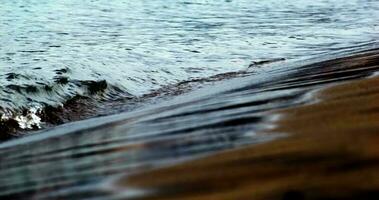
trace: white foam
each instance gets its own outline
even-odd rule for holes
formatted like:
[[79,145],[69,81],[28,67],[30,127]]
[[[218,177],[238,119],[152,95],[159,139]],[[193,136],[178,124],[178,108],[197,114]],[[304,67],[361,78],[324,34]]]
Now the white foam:
[[28,129],[41,128],[41,122],[42,124],[41,118],[37,115],[40,114],[41,109],[38,107],[32,107],[25,113],[27,113],[26,115],[20,114],[22,113],[13,114],[9,112],[3,113],[0,117],[0,121],[6,121],[12,119],[16,120],[19,126],[19,128],[24,129]]
[[36,127],[41,128],[41,118],[37,115],[38,111],[38,110],[33,108],[32,110],[31,108],[26,116],[19,115],[21,116],[16,116],[15,119],[18,123],[20,128],[23,129],[32,129]]

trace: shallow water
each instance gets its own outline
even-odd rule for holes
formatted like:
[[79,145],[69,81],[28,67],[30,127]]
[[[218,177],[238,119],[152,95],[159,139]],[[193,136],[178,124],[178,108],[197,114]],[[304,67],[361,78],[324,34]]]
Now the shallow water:
[[115,199],[133,198],[142,194],[137,191],[123,190],[112,183],[122,176],[170,165],[231,149],[239,148],[287,136],[286,133],[267,133],[263,132],[275,127],[275,123],[281,116],[273,113],[281,109],[312,103],[316,100],[313,95],[318,89],[345,81],[371,76],[379,70],[379,57],[378,50],[368,51],[364,58],[354,62],[350,60],[335,60],[309,65],[302,62],[289,65],[280,65],[279,70],[275,67],[265,73],[225,81],[148,107],[131,112],[67,124],[39,133],[18,139],[0,143],[0,197],[11,199]]
[[[335,1],[317,0],[304,2],[299,0],[237,1],[173,1],[169,2],[161,0],[145,1],[81,1],[67,0],[63,1],[33,0],[27,1],[12,0],[2,2],[0,8],[0,100],[1,112],[6,114],[2,118],[13,117],[24,109],[39,108],[49,105],[62,105],[65,101],[78,95],[110,100],[126,97],[140,96],[166,85],[196,78],[202,78],[222,73],[244,70],[253,62],[282,58],[288,61],[304,59],[346,48],[368,44],[378,39],[379,27],[377,21],[379,17],[379,2],[370,0],[339,0]],[[25,122],[24,126],[32,126]]]

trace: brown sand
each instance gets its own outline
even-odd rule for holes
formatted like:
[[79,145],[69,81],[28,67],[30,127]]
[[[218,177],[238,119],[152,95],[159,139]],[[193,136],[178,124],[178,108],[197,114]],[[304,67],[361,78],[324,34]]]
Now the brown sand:
[[379,199],[379,78],[369,78],[367,79],[353,81],[325,89],[318,93],[317,97],[320,101],[314,104],[279,111],[284,117],[277,122],[278,127],[272,131],[291,133],[290,137],[267,143],[222,153],[202,159],[129,177],[125,180],[121,180],[120,184],[127,188],[136,188],[155,191],[142,199],[196,199],[200,200],[219,199],[293,199]]

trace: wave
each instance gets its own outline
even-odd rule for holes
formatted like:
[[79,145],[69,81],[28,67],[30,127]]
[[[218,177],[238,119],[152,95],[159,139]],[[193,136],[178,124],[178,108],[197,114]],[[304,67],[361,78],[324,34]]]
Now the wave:
[[[67,76],[69,69],[65,68],[57,70],[54,83],[50,85],[42,83],[17,85],[11,84],[5,86],[7,93],[25,98],[28,101],[17,101],[25,104],[20,106],[12,104],[0,107],[0,130],[3,134],[0,135],[0,140],[5,140],[23,135],[29,131],[47,128],[69,122],[81,120],[94,117],[114,114],[132,110],[138,107],[157,101],[157,100],[179,95],[205,86],[223,80],[239,77],[248,76],[259,71],[264,65],[281,64],[287,60],[284,58],[274,58],[272,59],[252,61],[248,67],[244,70],[232,72],[222,73],[203,78],[194,78],[176,83],[162,86],[145,94],[139,96],[130,94],[127,89],[118,87],[109,83],[105,80],[72,80]],[[11,80],[23,77],[21,74],[11,73],[6,76]],[[356,48],[355,52],[363,51],[370,46],[362,49]],[[350,54],[355,51],[349,51]],[[294,70],[288,68],[286,70]]]
[[[0,139],[4,140],[22,135],[26,131],[42,129],[65,123],[89,118],[99,116],[112,114],[121,112],[135,108],[138,104],[145,103],[150,100],[163,97],[175,96],[218,81],[248,75],[252,73],[251,71],[238,71],[219,74],[205,78],[196,78],[169,85],[163,86],[146,94],[139,96],[132,95],[126,91],[116,86],[109,84],[106,80],[96,81],[84,81],[70,80],[65,77],[57,78],[55,84],[50,86],[45,84],[31,85],[10,85],[6,86],[7,89],[12,90],[20,95],[28,96],[32,103],[28,106],[24,106],[12,108],[6,107],[1,107],[0,130],[3,134],[0,135]],[[48,103],[48,99],[53,94],[57,94],[65,85],[68,86],[76,85],[76,92],[73,96],[69,93],[59,96],[65,100],[61,102]],[[32,101],[31,96],[35,97],[37,96],[45,98],[45,102]],[[11,76],[18,77],[17,73]],[[108,107],[112,107],[111,111]]]
[[[6,138],[15,136],[24,130],[34,130],[49,126],[63,123],[74,120],[77,120],[89,115],[90,107],[94,106],[95,102],[108,101],[121,98],[132,97],[129,93],[115,86],[109,84],[104,80],[97,81],[89,80],[84,81],[74,80],[70,80],[64,76],[56,79],[55,83],[51,85],[37,82],[36,84],[32,85],[25,84],[21,85],[10,84],[2,88],[2,91],[14,96],[18,97],[19,101],[15,102],[10,100],[2,99],[3,104],[0,108],[0,132],[2,132],[0,138]],[[16,78],[22,76],[15,73],[6,75],[10,78]],[[72,114],[76,113],[76,116],[68,116],[68,111]]]

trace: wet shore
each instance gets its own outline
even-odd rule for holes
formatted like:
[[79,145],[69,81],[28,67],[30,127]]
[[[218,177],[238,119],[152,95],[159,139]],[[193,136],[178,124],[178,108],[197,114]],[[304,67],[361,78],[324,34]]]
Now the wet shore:
[[[318,96],[320,102],[310,105],[287,109],[279,112],[282,116],[273,132],[289,133],[289,137],[271,142],[224,153],[172,167],[162,169],[126,178],[118,182],[127,190],[129,188],[146,189],[147,197],[142,199],[307,199],[379,199],[379,177],[377,172],[379,165],[378,149],[377,144],[379,140],[379,78],[376,77],[348,83],[322,90]],[[152,190],[152,194],[147,194]]]
[[[274,122],[275,128],[262,134],[287,133],[289,136],[271,142],[222,153],[201,159],[170,167],[143,173],[122,179],[117,183],[125,189],[135,189],[145,191],[145,199],[314,199],[379,199],[379,177],[377,173],[379,162],[377,142],[379,141],[379,78],[376,76],[359,80],[354,80],[332,86],[327,86],[316,92],[312,98],[315,102],[309,105],[296,106],[275,111],[268,115],[280,115],[280,119]],[[379,67],[378,55],[371,55],[358,58],[341,60],[322,67],[332,67],[338,65],[346,67],[345,73],[350,70],[354,71],[364,67]]]
[[0,197],[27,199],[91,198],[102,199],[378,199],[379,179],[375,173],[379,162],[377,146],[379,125],[378,107],[379,81],[376,75],[379,70],[379,49],[371,49],[315,63],[300,63],[293,66],[274,68],[258,76],[251,75],[221,82],[133,112],[98,118],[68,124],[26,137],[0,144]]

